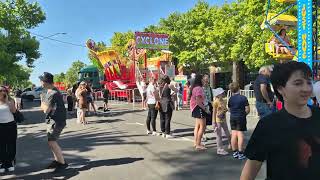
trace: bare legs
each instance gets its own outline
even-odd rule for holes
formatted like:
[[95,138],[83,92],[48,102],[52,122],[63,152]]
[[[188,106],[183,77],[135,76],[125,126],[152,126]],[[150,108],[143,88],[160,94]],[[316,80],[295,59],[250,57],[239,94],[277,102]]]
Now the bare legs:
[[244,148],[243,143],[244,145],[244,135],[242,131],[238,131],[232,130],[231,141],[232,150],[234,151],[238,151],[243,152]]
[[60,147],[57,143],[56,141],[48,141],[49,148],[50,148],[54,156],[54,159],[62,164],[65,164],[65,161]]
[[198,119],[197,117],[194,130],[194,145],[196,148],[197,149],[204,149],[204,147],[205,146],[201,145],[201,141],[204,131],[205,131],[206,123],[205,119]]

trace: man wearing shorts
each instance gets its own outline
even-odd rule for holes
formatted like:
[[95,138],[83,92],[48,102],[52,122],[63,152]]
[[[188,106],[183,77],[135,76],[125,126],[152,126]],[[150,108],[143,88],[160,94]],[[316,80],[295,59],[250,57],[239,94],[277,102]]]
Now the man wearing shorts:
[[47,130],[48,144],[53,154],[55,159],[48,165],[47,169],[55,169],[55,172],[65,169],[69,166],[65,161],[60,147],[57,142],[62,131],[66,125],[66,110],[64,104],[63,98],[59,90],[54,87],[53,82],[53,75],[45,71],[39,78],[42,86],[45,90],[42,95],[41,102],[41,107],[46,115]]

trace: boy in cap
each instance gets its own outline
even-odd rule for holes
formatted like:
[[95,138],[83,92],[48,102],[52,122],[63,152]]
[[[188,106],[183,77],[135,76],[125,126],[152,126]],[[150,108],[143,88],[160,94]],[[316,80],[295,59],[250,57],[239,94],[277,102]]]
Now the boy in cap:
[[60,147],[57,142],[58,139],[62,131],[66,125],[66,111],[62,95],[61,94],[58,89],[54,87],[53,82],[53,75],[45,71],[39,78],[41,82],[42,87],[47,91],[42,94],[41,103],[41,107],[43,111],[46,115],[46,123],[48,124],[47,131],[48,140],[48,144],[50,148],[53,153],[55,160],[51,162],[47,168],[50,169],[54,169],[57,171],[65,169],[69,165],[65,161]]

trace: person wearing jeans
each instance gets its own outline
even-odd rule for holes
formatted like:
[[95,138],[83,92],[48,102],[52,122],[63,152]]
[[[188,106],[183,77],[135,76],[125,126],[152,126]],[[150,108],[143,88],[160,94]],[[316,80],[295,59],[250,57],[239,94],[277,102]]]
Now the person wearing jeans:
[[166,74],[165,76],[161,78],[160,87],[160,107],[161,105],[160,112],[160,125],[162,133],[162,136],[165,138],[171,138],[171,121],[172,115],[174,108],[174,104],[172,100],[171,94],[171,90],[175,92],[179,91],[174,87],[175,86],[170,85],[170,79]]
[[254,83],[254,90],[256,101],[256,108],[260,119],[272,113],[273,111],[273,99],[274,95],[271,89],[271,85],[270,80],[271,70],[270,66],[264,66],[260,68],[258,77],[256,79]]
[[[146,122],[147,128],[147,134],[158,135],[158,134],[156,131],[156,120],[158,112],[158,111],[155,107],[158,100],[159,102],[159,93],[157,89],[155,87],[155,82],[154,78],[151,78],[148,86],[146,92],[147,99],[148,113]],[[151,123],[152,128],[152,132],[150,128],[150,123]]]

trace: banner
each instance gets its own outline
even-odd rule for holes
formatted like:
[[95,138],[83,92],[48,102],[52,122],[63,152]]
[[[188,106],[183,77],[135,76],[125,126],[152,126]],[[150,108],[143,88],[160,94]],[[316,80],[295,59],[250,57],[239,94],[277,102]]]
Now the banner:
[[169,48],[169,35],[165,34],[148,33],[144,32],[135,32],[135,36],[136,48],[141,49],[149,49],[164,50],[168,50]]
[[299,0],[298,3],[298,53],[299,51],[298,57],[298,61],[306,63],[312,70],[313,68],[313,59],[312,48],[313,50],[312,35],[313,31],[312,26],[312,0]]

